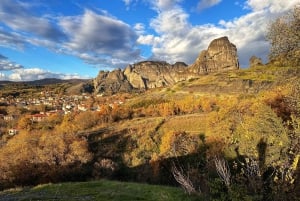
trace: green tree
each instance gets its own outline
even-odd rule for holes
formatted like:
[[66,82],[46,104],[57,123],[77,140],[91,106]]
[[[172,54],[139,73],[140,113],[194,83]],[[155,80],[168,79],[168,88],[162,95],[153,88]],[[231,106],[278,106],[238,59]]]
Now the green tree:
[[269,57],[272,62],[276,62],[279,65],[289,65],[296,66],[300,65],[300,5],[297,5],[293,10],[285,15],[279,17],[274,21],[270,25],[267,34],[267,38],[270,42],[271,46]]

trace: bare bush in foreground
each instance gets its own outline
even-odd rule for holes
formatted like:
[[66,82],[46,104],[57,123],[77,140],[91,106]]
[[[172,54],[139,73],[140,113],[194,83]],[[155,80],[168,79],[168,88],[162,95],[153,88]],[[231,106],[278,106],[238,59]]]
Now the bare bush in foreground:
[[179,168],[173,163],[171,171],[175,179],[181,186],[184,190],[184,191],[190,195],[190,194],[195,193],[197,192],[194,187],[193,184],[188,175],[185,175],[183,170],[180,166]]
[[231,183],[231,176],[230,169],[229,169],[227,161],[226,162],[224,158],[215,157],[214,160],[215,165],[217,172],[219,176],[223,181],[227,187],[229,187]]

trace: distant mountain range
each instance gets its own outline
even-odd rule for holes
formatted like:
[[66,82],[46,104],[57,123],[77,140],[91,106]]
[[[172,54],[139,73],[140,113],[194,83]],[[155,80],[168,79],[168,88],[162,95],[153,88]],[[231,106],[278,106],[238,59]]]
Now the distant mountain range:
[[0,85],[12,84],[16,83],[17,84],[24,84],[36,86],[38,85],[42,86],[54,84],[67,83],[79,84],[80,83],[90,81],[86,79],[71,79],[65,80],[54,78],[45,78],[45,79],[30,81],[0,81]]

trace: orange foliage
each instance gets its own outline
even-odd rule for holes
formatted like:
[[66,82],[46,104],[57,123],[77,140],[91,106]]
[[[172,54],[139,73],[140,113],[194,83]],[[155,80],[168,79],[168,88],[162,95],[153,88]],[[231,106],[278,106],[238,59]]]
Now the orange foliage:
[[22,132],[10,140],[9,140],[7,144],[0,149],[0,183],[4,186],[36,184],[46,182],[62,181],[74,173],[80,175],[81,167],[92,159],[92,155],[88,150],[88,145],[86,140],[78,137],[69,133],[58,133],[54,132],[52,133],[32,132],[30,133]]
[[289,104],[287,100],[286,95],[281,91],[276,90],[268,93],[266,93],[265,98],[264,100],[266,104],[270,106],[277,115],[277,116],[282,118],[285,121],[290,120],[291,112],[292,114],[292,109]]

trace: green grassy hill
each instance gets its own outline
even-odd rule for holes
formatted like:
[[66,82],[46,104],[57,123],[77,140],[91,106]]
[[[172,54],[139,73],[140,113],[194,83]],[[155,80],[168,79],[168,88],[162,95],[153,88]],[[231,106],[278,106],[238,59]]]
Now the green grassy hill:
[[183,193],[183,192],[180,188],[162,186],[142,184],[101,180],[100,181],[86,182],[63,183],[57,184],[48,184],[36,186],[37,187],[27,188],[13,189],[0,192],[0,201],[23,201],[36,200],[51,201],[55,200],[60,201],[85,201],[142,201],[140,200],[149,201],[189,201],[198,200],[201,198],[194,196],[189,196]]

